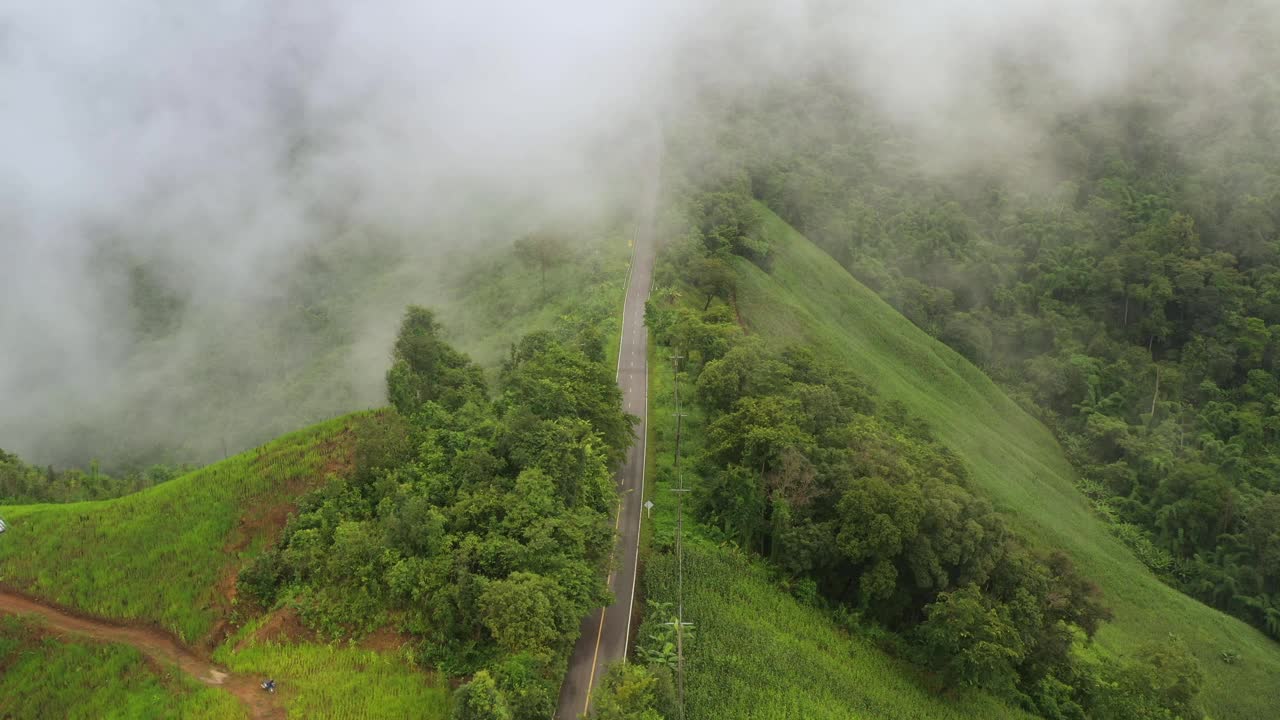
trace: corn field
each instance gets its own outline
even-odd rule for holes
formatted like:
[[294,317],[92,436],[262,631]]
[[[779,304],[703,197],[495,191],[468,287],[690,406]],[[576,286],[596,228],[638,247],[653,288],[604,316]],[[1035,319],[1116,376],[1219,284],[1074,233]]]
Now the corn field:
[[[905,664],[892,659],[872,643],[843,633],[824,612],[803,606],[772,583],[762,565],[737,550],[686,539],[684,564],[685,620],[695,627],[685,645],[686,679],[686,716],[688,720],[781,720],[786,719],[839,720],[874,719],[987,720],[1031,717],[981,694],[942,695],[934,691]],[[653,602],[672,602],[675,594],[675,559],[670,553],[651,557],[644,578],[647,599]],[[646,621],[641,637],[657,630]]]

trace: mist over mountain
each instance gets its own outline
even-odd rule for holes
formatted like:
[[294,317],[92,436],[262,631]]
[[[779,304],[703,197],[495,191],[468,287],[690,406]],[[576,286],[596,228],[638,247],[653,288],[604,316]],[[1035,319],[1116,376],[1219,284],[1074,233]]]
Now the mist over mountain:
[[[323,350],[297,319],[323,305],[346,350],[325,367],[327,396],[309,398],[305,416],[381,404],[385,345],[402,305],[448,294],[434,269],[478,249],[507,243],[532,228],[625,212],[656,125],[684,133],[688,166],[733,164],[696,129],[724,102],[765,103],[773,88],[818,73],[855,94],[876,116],[916,144],[913,160],[940,172],[988,171],[1053,176],[1055,167],[1035,152],[1055,118],[1162,83],[1173,83],[1180,104],[1167,120],[1193,138],[1206,126],[1232,133],[1254,83],[1264,83],[1277,14],[1259,2],[1212,7],[1150,0],[858,3],[677,2],[428,5],[406,2],[228,2],[182,5],[117,0],[98,3],[14,3],[0,10],[0,78],[7,100],[0,129],[0,445],[42,463],[82,462],[97,455],[203,461],[251,443],[257,415],[286,412],[295,401],[253,402],[255,386],[293,378]],[[409,263],[418,279],[391,293],[363,292],[364,282]],[[241,427],[195,439],[191,429],[214,415]],[[95,429],[117,427],[109,442]]]

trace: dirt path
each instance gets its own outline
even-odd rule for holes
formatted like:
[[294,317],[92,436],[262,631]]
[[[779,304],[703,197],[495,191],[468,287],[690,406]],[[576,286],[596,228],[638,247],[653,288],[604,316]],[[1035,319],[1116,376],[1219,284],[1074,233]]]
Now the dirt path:
[[261,690],[258,679],[230,673],[219,668],[160,630],[115,625],[107,622],[75,616],[15,593],[0,590],[0,613],[19,615],[35,615],[42,619],[46,628],[58,633],[85,637],[95,640],[130,645],[149,657],[163,664],[174,664],[185,673],[205,684],[220,687],[236,696],[246,707],[251,718],[267,720],[283,719],[285,714],[275,697]]

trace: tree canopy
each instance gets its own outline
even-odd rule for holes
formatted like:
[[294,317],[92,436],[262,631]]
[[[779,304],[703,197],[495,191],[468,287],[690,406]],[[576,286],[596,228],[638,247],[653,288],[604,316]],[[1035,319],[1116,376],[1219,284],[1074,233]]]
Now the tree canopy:
[[579,343],[598,341],[569,324],[519,340],[499,376],[497,398],[490,398],[479,367],[448,344],[431,312],[414,306],[405,315],[388,378],[388,393],[397,412],[357,439],[357,465],[349,482],[337,481],[303,498],[279,541],[240,574],[242,594],[266,606],[288,603],[297,609],[304,624],[328,637],[358,634],[391,623],[418,640],[420,658],[453,675],[475,675],[455,696],[454,717],[485,720],[543,718],[553,714],[558,685],[582,616],[608,600],[605,565],[614,543],[610,513],[617,503],[611,472],[631,441],[630,419],[621,411],[621,394],[598,352]]

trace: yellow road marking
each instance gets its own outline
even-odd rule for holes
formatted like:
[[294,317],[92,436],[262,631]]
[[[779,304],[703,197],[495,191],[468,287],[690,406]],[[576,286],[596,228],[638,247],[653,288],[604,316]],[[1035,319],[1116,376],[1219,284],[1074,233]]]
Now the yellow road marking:
[[[587,713],[589,709],[591,693],[596,672],[599,652],[607,609],[607,607],[602,607],[596,643],[593,654],[593,660],[589,677],[586,698],[583,708],[583,714]],[[619,530],[622,508],[622,503],[620,502],[615,513],[615,531]]]
[[589,710],[591,695],[601,641],[607,608],[602,607],[596,645],[593,657],[591,672],[589,676],[588,686],[582,712],[585,715]]

